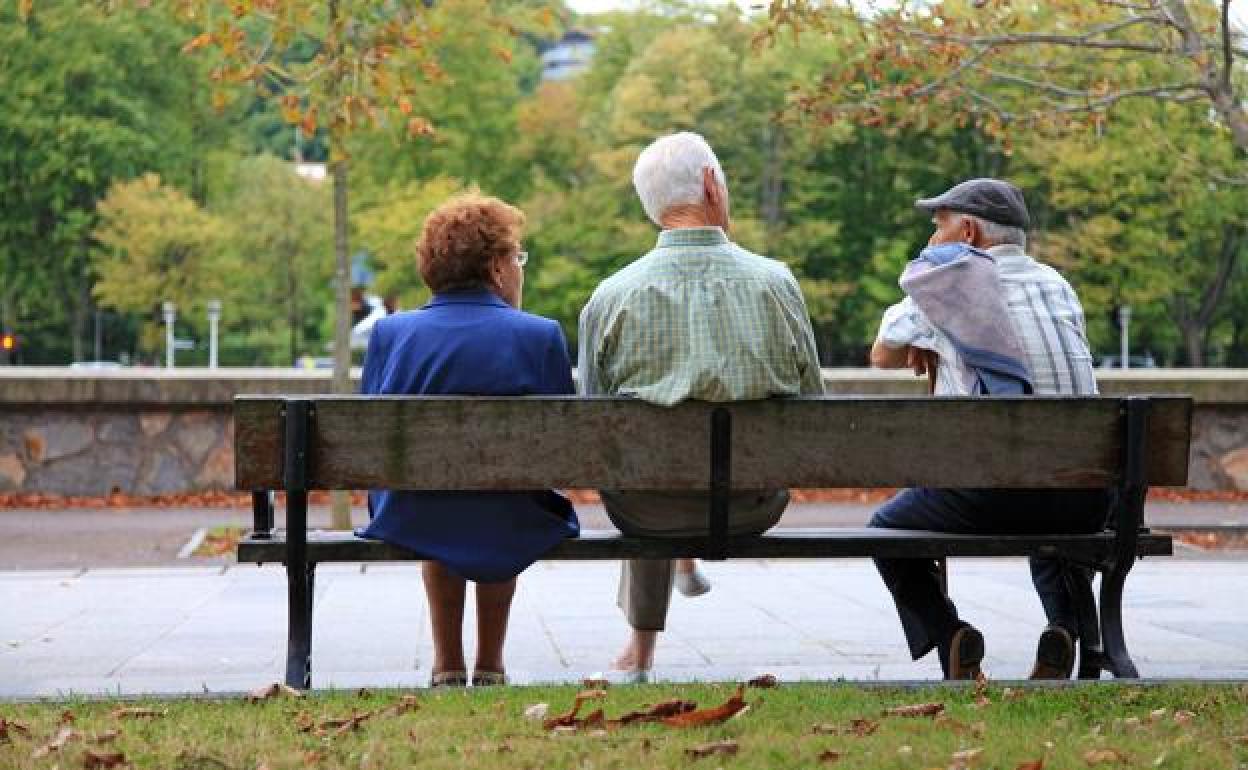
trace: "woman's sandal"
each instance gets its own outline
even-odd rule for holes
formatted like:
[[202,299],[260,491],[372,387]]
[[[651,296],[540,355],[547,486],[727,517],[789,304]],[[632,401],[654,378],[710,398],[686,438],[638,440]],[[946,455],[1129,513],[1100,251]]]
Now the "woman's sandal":
[[502,686],[508,684],[508,680],[505,672],[477,670],[472,674],[472,687]]
[[466,671],[459,670],[432,673],[430,681],[429,688],[466,687],[468,682],[468,676]]

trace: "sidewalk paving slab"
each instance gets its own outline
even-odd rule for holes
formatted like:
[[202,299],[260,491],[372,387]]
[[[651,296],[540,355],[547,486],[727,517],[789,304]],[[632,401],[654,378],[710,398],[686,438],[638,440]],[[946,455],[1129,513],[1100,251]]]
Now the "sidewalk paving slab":
[[[239,565],[231,567],[145,568],[6,573],[0,591],[0,696],[22,697],[112,693],[190,693],[247,690],[281,678],[284,667],[286,576],[281,568]],[[782,679],[915,680],[939,677],[936,661],[910,662],[889,597],[869,560],[809,561],[739,561],[705,564],[715,589],[697,600],[674,596],[669,626],[658,647],[656,679],[735,679],[769,671]],[[1248,679],[1248,615],[1241,598],[1248,594],[1248,570],[1242,560],[1149,559],[1139,564],[1129,580],[1125,604],[1127,638],[1144,677]],[[316,687],[413,686],[426,684],[432,653],[424,595],[416,565],[369,564],[318,570],[312,673]],[[520,580],[508,641],[509,674],[514,682],[573,681],[605,671],[628,631],[614,604],[618,564],[599,562],[552,562],[535,565]],[[983,630],[989,642],[985,668],[996,679],[1025,677],[1043,619],[1024,559],[952,561],[949,584],[964,616]],[[470,651],[475,629],[470,621],[464,630]]]

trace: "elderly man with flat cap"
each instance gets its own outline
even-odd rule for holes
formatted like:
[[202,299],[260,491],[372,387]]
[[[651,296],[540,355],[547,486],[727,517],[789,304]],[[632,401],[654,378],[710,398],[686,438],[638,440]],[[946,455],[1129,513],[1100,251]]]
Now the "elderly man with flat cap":
[[[1093,395],[1097,393],[1081,304],[1061,274],[1026,254],[1026,230],[1031,220],[1021,191],[1005,180],[972,178],[936,197],[916,201],[917,208],[931,215],[935,230],[926,249],[906,267],[900,281],[906,299],[887,310],[870,356],[874,367],[907,368],[929,375],[935,395]],[[1109,504],[1104,491],[953,489],[913,488],[904,490],[879,509],[870,521],[873,527],[987,534],[1085,533],[1102,529]],[[915,661],[936,648],[946,679],[976,678],[984,655],[984,640],[979,631],[962,619],[942,587],[938,564],[925,559],[876,559],[877,566],[896,603],[908,644]],[[1031,559],[1032,578],[1050,625],[1040,634],[1032,678],[1070,678],[1078,630],[1072,587],[1091,578],[1081,570],[1064,570],[1055,559]]]

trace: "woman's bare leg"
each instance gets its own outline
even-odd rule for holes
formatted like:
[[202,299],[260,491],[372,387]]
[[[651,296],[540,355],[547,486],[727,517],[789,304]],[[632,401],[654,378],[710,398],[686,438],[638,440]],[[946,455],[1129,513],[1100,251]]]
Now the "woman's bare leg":
[[462,630],[465,596],[465,580],[444,567],[440,562],[425,561],[422,566],[422,575],[429,606],[434,647],[433,674],[451,671],[465,671],[463,651]]
[[677,573],[686,574],[692,573],[696,567],[696,563],[694,559],[691,558],[673,559],[674,568]]
[[503,651],[508,624],[509,614],[517,583],[515,578],[505,582],[487,583],[478,582],[475,589],[477,610],[478,638],[474,671],[505,672]]

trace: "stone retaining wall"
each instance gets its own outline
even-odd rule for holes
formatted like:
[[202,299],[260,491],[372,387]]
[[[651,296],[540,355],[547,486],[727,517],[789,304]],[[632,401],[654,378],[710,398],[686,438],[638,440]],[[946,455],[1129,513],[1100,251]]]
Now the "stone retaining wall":
[[[69,495],[101,495],[116,491],[138,495],[233,489],[233,445],[232,398],[237,393],[321,393],[330,391],[328,373],[290,370],[126,370],[86,374],[67,369],[0,368],[0,492],[35,492]],[[1140,370],[1098,373],[1103,393],[1186,393],[1196,400],[1189,486],[1198,489],[1248,489],[1248,370]],[[828,393],[922,395],[923,383],[905,373],[854,369],[831,369],[824,372]]]

